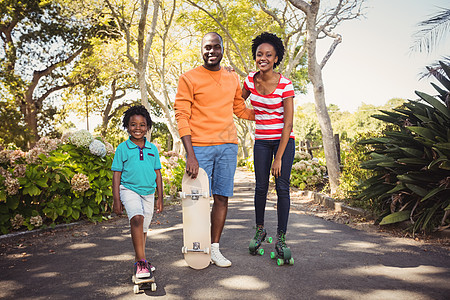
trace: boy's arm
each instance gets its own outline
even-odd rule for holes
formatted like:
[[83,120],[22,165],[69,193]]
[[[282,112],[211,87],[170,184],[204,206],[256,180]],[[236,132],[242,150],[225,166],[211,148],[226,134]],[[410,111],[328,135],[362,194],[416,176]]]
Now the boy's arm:
[[113,210],[117,215],[121,215],[123,211],[123,205],[120,200],[120,186],[121,176],[122,172],[117,171],[113,171],[112,185],[113,199]]
[[163,210],[163,200],[164,194],[162,177],[160,169],[156,169],[158,170],[155,170],[156,175],[156,179],[157,191],[158,195],[156,205],[156,213],[161,213]]

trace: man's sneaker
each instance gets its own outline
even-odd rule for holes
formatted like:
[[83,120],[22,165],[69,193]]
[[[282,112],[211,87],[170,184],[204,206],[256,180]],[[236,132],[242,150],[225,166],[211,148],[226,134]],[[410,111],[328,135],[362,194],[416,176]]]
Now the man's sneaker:
[[137,261],[134,266],[136,278],[147,278],[152,276],[151,271],[146,260],[139,260],[141,261]]
[[230,261],[223,256],[220,251],[218,246],[214,245],[211,245],[211,262],[215,264],[220,267],[227,267],[231,266],[231,261]]

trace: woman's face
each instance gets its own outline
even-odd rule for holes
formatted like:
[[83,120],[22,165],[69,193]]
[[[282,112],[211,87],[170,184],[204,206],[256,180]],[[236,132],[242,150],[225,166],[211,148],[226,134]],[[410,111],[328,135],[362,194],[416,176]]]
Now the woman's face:
[[257,47],[256,52],[256,58],[255,60],[257,68],[261,71],[265,71],[274,69],[274,64],[278,61],[278,57],[276,54],[275,48],[270,44],[268,43],[263,43]]

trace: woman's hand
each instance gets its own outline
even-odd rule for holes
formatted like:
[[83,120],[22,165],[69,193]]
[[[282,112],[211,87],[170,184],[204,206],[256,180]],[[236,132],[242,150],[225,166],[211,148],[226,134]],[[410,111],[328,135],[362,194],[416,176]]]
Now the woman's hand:
[[281,175],[281,169],[282,163],[281,159],[277,159],[275,158],[272,164],[271,172],[274,177],[277,178]]

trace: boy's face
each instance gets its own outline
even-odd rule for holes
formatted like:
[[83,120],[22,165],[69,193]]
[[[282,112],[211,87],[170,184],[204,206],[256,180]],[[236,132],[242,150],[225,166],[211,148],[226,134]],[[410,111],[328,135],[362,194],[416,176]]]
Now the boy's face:
[[127,129],[128,132],[131,137],[137,140],[143,139],[148,130],[147,122],[144,116],[140,115],[134,115],[130,117],[130,118]]

